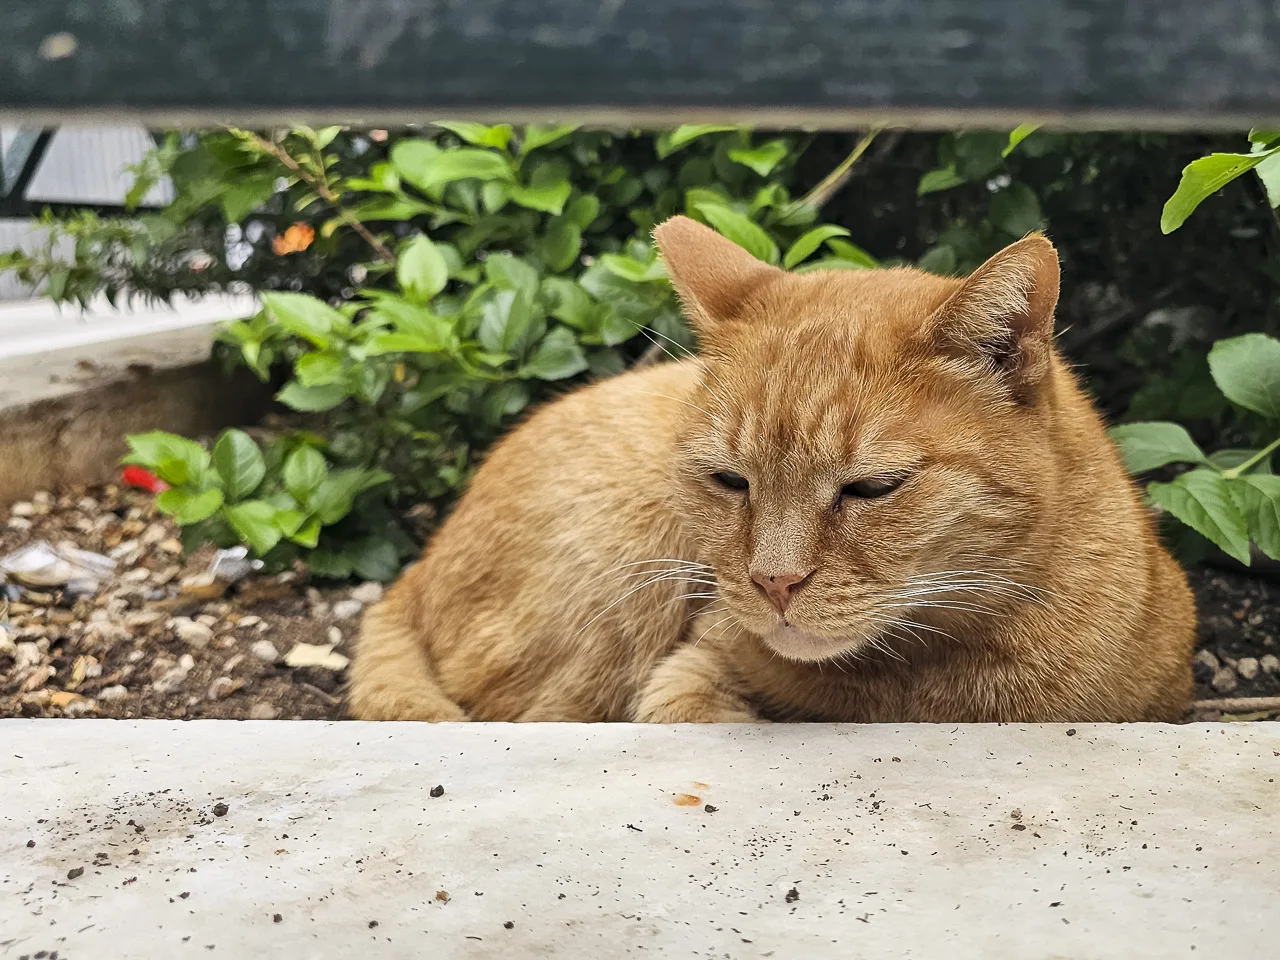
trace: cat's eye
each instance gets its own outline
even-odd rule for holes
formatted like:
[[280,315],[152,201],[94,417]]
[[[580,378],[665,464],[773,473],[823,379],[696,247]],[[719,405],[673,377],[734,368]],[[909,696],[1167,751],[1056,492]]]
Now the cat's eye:
[[869,478],[846,484],[841,490],[841,498],[872,499],[886,495],[897,489],[906,480],[906,474],[892,474]]
[[727,471],[713,473],[712,477],[717,483],[728,489],[738,491],[746,491],[749,486],[748,480],[744,477],[736,473]]

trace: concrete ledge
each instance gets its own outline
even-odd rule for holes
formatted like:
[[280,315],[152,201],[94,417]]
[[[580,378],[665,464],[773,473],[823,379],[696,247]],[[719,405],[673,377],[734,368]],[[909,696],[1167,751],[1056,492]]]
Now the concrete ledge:
[[3,721],[0,725],[0,956],[204,957],[589,957],[602,956],[1064,958],[1260,957],[1273,955],[1280,929],[1274,898],[1280,887],[1280,724],[977,727],[797,725],[679,728],[632,725],[435,725],[193,722]]
[[152,305],[114,311],[105,301],[88,311],[60,310],[48,300],[0,304],[0,505],[28,496],[33,490],[102,482],[116,475],[126,433],[160,429],[193,436],[257,419],[269,403],[270,391],[249,374],[229,381],[208,360],[217,323],[251,314],[256,308],[253,298],[217,297],[193,301],[178,297],[174,306]]

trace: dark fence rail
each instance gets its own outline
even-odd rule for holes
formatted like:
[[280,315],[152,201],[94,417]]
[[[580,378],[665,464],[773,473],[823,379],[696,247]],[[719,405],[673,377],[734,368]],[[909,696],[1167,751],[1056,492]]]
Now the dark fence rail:
[[882,120],[919,124],[1000,123],[1037,119],[1090,127],[1235,127],[1280,118],[1280,4],[1258,0],[73,0],[0,0],[0,117],[21,120],[134,116],[167,121],[327,118],[386,122],[444,115],[528,119],[547,117],[640,123],[710,117],[769,123],[847,126]]

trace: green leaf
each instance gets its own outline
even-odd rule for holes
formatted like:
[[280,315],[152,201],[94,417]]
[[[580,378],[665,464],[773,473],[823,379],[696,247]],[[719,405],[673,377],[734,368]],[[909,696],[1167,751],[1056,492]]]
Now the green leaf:
[[1280,140],[1280,130],[1260,128],[1254,128],[1249,131],[1248,138],[1251,143],[1264,149],[1276,145]]
[[553,166],[548,164],[539,168],[534,174],[528,186],[516,184],[509,187],[510,199],[519,206],[560,216],[572,192],[572,187],[568,179]]
[[334,331],[344,331],[351,325],[346,317],[322,301],[314,297],[298,293],[282,292],[262,292],[261,297],[268,314],[286,330],[309,341],[321,349],[328,347]]
[[1219,389],[1232,402],[1262,415],[1271,420],[1280,420],[1280,341],[1264,334],[1253,333],[1218,341],[1210,350],[1208,360],[1212,376]]
[[1201,203],[1227,184],[1255,167],[1277,151],[1266,151],[1254,154],[1237,154],[1215,153],[1195,160],[1183,169],[1180,182],[1175,192],[1164,205],[1160,224],[1162,233],[1167,234],[1179,228]]
[[348,395],[346,388],[341,384],[307,387],[295,380],[288,383],[276,396],[278,400],[293,409],[302,412],[323,412],[338,406]]
[[231,184],[221,195],[221,206],[227,223],[238,223],[266,203],[274,193],[276,179],[274,175],[263,176],[259,175]]
[[596,305],[589,295],[576,281],[564,278],[551,277],[544,280],[542,284],[542,291],[551,316],[579,330],[586,329],[591,319]]
[[310,517],[293,532],[287,534],[288,538],[299,545],[309,548],[313,548],[317,546],[322,527],[322,523],[318,517]]
[[957,266],[957,259],[955,249],[946,244],[941,244],[932,248],[919,258],[916,264],[920,270],[944,276],[955,274]]
[[602,254],[598,260],[611,274],[633,283],[643,283],[666,278],[665,266],[658,257],[647,263],[643,263],[629,256],[618,254]]
[[443,349],[439,341],[416,334],[404,333],[376,333],[366,343],[366,356],[373,357],[402,353],[421,354],[441,353]]
[[1037,123],[1027,123],[1017,126],[1009,135],[1008,142],[1002,151],[1002,157],[1008,157],[1016,148],[1019,144],[1038,129],[1042,125]]
[[349,210],[354,218],[362,222],[389,220],[400,221],[409,220],[418,216],[431,215],[437,212],[436,208],[417,200],[406,198],[375,198],[357,205]]
[[563,327],[556,327],[544,338],[528,361],[520,370],[520,376],[552,381],[571,377],[585,370],[588,365],[585,355],[570,330]]
[[288,500],[291,506],[281,506],[276,502],[276,498],[272,499],[273,505],[277,506],[274,522],[284,536],[291,538],[308,520],[308,514],[294,507],[292,499],[287,497],[280,497],[281,501]]
[[499,154],[482,149],[464,148],[453,150],[443,150],[425,141],[401,141],[391,151],[391,161],[400,177],[429,194],[450,183],[466,179],[515,181],[514,175],[507,160]]
[[952,150],[955,172],[966,181],[982,180],[994,173],[1001,165],[1003,149],[1007,146],[1007,135],[992,131],[982,131],[964,131],[955,135],[952,141]]
[[1110,429],[1109,436],[1119,447],[1127,470],[1133,474],[1139,474],[1173,463],[1204,463],[1205,455],[1184,428],[1180,424],[1165,422],[1140,422],[1120,425]]
[[225,515],[234,530],[253,550],[259,556],[266,555],[281,539],[282,534],[275,521],[277,509],[269,503],[261,500],[250,500],[225,508]]
[[349,578],[352,572],[352,564],[350,559],[344,552],[321,548],[314,550],[307,558],[308,569],[315,576],[339,580]]
[[584,231],[593,224],[599,215],[600,203],[596,197],[585,194],[581,194],[567,204],[563,216],[567,220],[575,224]]
[[410,301],[425,305],[444,289],[448,282],[449,272],[445,258],[430,239],[424,235],[417,235],[402,248],[397,259],[397,280],[402,291]]
[[525,129],[519,151],[522,156],[527,154],[539,148],[556,142],[568,136],[578,129],[577,125],[566,124],[564,125],[530,125]]
[[1280,206],[1280,154],[1272,154],[1256,167],[1255,171],[1263,184],[1270,204],[1273,209]]
[[512,134],[512,127],[507,124],[488,126],[483,124],[466,122],[448,122],[436,121],[434,125],[451,131],[465,141],[477,146],[492,147],[501,150],[506,148]]
[[826,245],[839,259],[847,261],[858,267],[865,268],[876,268],[880,266],[880,261],[861,248],[849,242],[837,239],[830,239]]
[[222,491],[215,488],[197,492],[185,487],[174,487],[160,493],[156,499],[156,506],[161,512],[171,516],[182,526],[187,526],[201,522],[209,518],[223,505],[224,496]]
[[1249,475],[1227,481],[1229,489],[1246,522],[1250,537],[1263,553],[1275,560],[1280,560],[1280,477],[1268,475]]
[[325,352],[304,354],[295,363],[295,374],[299,382],[305,387],[322,386],[341,382],[346,378],[342,358],[334,353]]
[[1232,496],[1225,479],[1213,469],[1201,468],[1182,474],[1170,483],[1153,483],[1148,485],[1148,494],[1152,501],[1217,545],[1229,555],[1247,565],[1250,559],[1249,540],[1245,518]]
[[485,304],[479,329],[477,334],[482,346],[489,352],[506,354],[521,353],[535,337],[541,333],[540,329],[534,332],[534,324],[538,318],[528,297],[513,290],[500,290]]
[[1041,228],[1043,221],[1043,217],[1038,199],[1034,191],[1025,184],[1015,182],[993,196],[990,204],[988,216],[989,221],[998,228],[1016,237],[1020,238]]
[[770,141],[753,148],[735,148],[728,151],[729,158],[733,161],[748,167],[762,177],[767,177],[773,170],[787,155],[789,151],[788,142],[779,139]]
[[664,159],[686,146],[694,140],[701,137],[712,133],[733,131],[740,128],[734,126],[705,124],[684,125],[671,132],[660,134],[655,143],[656,152],[659,159]]
[[577,260],[581,249],[581,228],[576,224],[561,218],[549,225],[540,245],[541,254],[548,268],[556,273],[569,269]]
[[345,552],[355,573],[365,580],[387,582],[393,580],[399,575],[401,568],[398,552],[393,544],[382,538],[370,537],[354,545]]
[[202,484],[211,465],[210,455],[201,445],[189,439],[161,431],[130,435],[126,439],[131,452],[121,462],[128,464],[134,464],[146,467],[167,483],[176,486],[191,484]]
[[329,470],[324,458],[320,453],[310,446],[301,446],[292,452],[286,460],[282,472],[282,479],[287,490],[300,504],[309,505],[312,495],[328,477]]
[[780,255],[777,245],[763,228],[753,222],[749,218],[727,206],[707,201],[697,203],[696,211],[703,217],[721,234],[744,249],[758,259],[767,263],[776,264]]
[[920,180],[917,189],[917,196],[923,196],[930,193],[947,190],[967,182],[955,172],[954,167],[949,166],[924,173]]
[[373,471],[354,468],[333,470],[314,492],[310,500],[310,505],[323,524],[328,525],[338,522],[352,510],[355,497],[366,490],[389,481],[391,476],[381,471]]
[[789,247],[783,258],[783,265],[786,269],[790,269],[806,259],[822,245],[827,240],[836,237],[850,236],[850,231],[843,227],[829,224],[813,228],[802,235]]
[[264,459],[258,445],[248,434],[236,429],[229,429],[222,434],[213,448],[212,463],[222,480],[227,497],[234,502],[242,499],[252,493],[262,481],[266,471]]
[[485,271],[487,279],[501,290],[510,290],[525,295],[531,302],[536,295],[540,278],[539,273],[532,265],[509,253],[497,253],[489,256],[485,262]]

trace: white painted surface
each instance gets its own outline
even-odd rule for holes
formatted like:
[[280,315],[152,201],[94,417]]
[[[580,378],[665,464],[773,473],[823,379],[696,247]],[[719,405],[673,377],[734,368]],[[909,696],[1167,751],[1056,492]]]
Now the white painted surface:
[[0,303],[0,410],[69,394],[116,379],[132,366],[166,369],[192,364],[208,358],[218,324],[251,315],[258,309],[254,296],[213,296],[195,299],[176,294],[172,306],[138,300],[117,310],[103,298],[86,310],[67,305],[60,308],[47,299]]
[[[1280,936],[1280,724],[1083,726],[985,727],[796,725],[682,728],[614,725],[436,725],[194,722],[2,721],[0,739],[0,958],[57,950],[60,958],[249,957],[326,958],[544,957],[1012,958],[1259,958],[1275,956]],[[687,792],[700,802],[680,807],[672,799]]]

